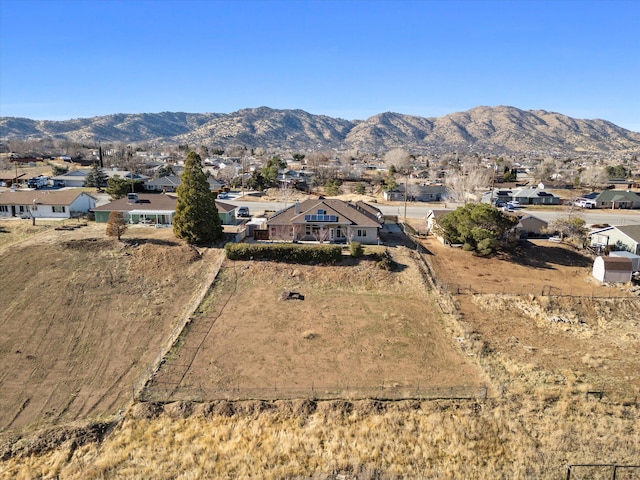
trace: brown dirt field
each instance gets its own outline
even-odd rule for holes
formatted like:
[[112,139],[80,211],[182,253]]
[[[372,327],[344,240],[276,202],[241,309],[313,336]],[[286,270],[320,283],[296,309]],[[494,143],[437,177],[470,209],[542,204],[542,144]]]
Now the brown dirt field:
[[105,226],[95,224],[72,231],[58,231],[48,228],[25,231],[23,222],[10,221],[2,223],[4,234],[13,237],[0,251],[0,297],[0,431],[65,422],[85,417],[111,414],[131,403],[132,388],[158,353],[167,334],[183,313],[184,308],[220,251],[211,250],[203,255],[176,240],[169,229],[132,228],[125,234],[126,244],[105,237]]
[[[497,383],[530,389],[537,387],[562,386],[578,387],[585,390],[600,389],[631,399],[640,393],[640,341],[638,312],[640,308],[640,298],[629,297],[629,290],[623,287],[601,286],[591,279],[592,259],[569,246],[552,244],[544,240],[534,241],[511,261],[507,257],[481,258],[461,250],[444,246],[434,238],[422,242],[428,252],[427,257],[442,284],[474,284],[475,290],[485,292],[480,295],[463,294],[454,296],[460,310],[461,322],[469,336],[481,338],[488,353],[484,361],[484,367]],[[549,296],[549,292],[556,294],[569,294],[580,297]],[[627,297],[613,298],[597,298],[618,295]],[[449,288],[455,294],[456,288]]]
[[[440,311],[426,287],[415,263],[415,253],[403,247],[390,248],[395,261],[401,265],[398,271],[389,272],[379,269],[374,261],[363,259],[354,265],[328,266],[295,266],[270,262],[238,262],[227,261],[199,316],[195,318],[181,346],[163,366],[156,378],[156,385],[178,382],[185,371],[179,367],[192,360],[194,350],[202,342],[191,367],[185,374],[181,385],[208,388],[226,388],[323,387],[375,387],[380,385],[445,386],[459,385],[476,386],[485,384],[482,373],[460,350],[452,333],[446,328]],[[304,300],[280,301],[279,296],[286,291],[295,291],[304,295]]]

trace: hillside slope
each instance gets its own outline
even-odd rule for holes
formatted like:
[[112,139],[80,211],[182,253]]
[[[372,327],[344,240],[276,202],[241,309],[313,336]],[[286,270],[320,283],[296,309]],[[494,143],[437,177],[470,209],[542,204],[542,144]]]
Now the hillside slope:
[[557,113],[540,110],[526,111],[506,106],[480,107],[435,118],[426,118],[389,112],[379,114],[362,121],[353,121],[311,114],[301,110],[281,110],[265,107],[244,109],[229,114],[215,113],[198,114],[165,112],[161,113],[121,114],[63,121],[38,121],[21,118],[0,117],[0,138],[57,138],[83,143],[106,142],[146,142],[218,146],[243,145],[249,148],[259,147],[286,150],[308,151],[322,149],[357,149],[363,151],[382,152],[399,146],[416,153],[463,152],[533,152],[537,151],[600,152],[640,151],[640,133],[629,131],[604,120],[588,120],[576,119]]

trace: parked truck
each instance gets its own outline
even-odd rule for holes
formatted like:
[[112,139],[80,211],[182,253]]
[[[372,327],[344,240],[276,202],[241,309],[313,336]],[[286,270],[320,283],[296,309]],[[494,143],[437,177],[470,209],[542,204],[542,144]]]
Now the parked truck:
[[40,175],[40,176],[29,178],[27,181],[27,187],[37,189],[42,188],[48,186],[49,178],[45,176]]

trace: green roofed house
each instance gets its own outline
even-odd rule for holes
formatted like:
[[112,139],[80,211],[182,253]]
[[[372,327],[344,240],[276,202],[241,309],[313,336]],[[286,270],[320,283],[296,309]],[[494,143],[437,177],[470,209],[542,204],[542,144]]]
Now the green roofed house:
[[[112,211],[118,211],[123,213],[126,221],[131,224],[145,224],[168,225],[172,224],[173,217],[175,213],[177,200],[175,196],[164,194],[129,193],[126,198],[119,199],[93,209],[96,222],[101,223],[107,223],[109,215]],[[235,214],[236,206],[216,201],[219,216],[223,224],[228,224],[235,225]]]
[[112,211],[117,211],[122,212],[126,221],[131,224],[171,224],[176,207],[176,198],[161,194],[149,194],[129,193],[127,197],[119,199],[93,209],[96,222],[101,223],[107,223],[109,215]]
[[612,209],[640,209],[640,196],[635,192],[624,190],[605,190],[591,198],[595,201],[595,208]]

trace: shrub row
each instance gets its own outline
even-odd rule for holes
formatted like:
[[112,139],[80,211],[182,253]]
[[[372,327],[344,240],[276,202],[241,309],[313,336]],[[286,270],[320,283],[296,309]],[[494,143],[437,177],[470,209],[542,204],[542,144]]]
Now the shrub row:
[[316,264],[336,263],[341,261],[342,257],[342,248],[338,245],[307,245],[285,244],[259,244],[237,243],[227,243],[225,246],[226,256],[231,260],[267,260],[293,263]]

